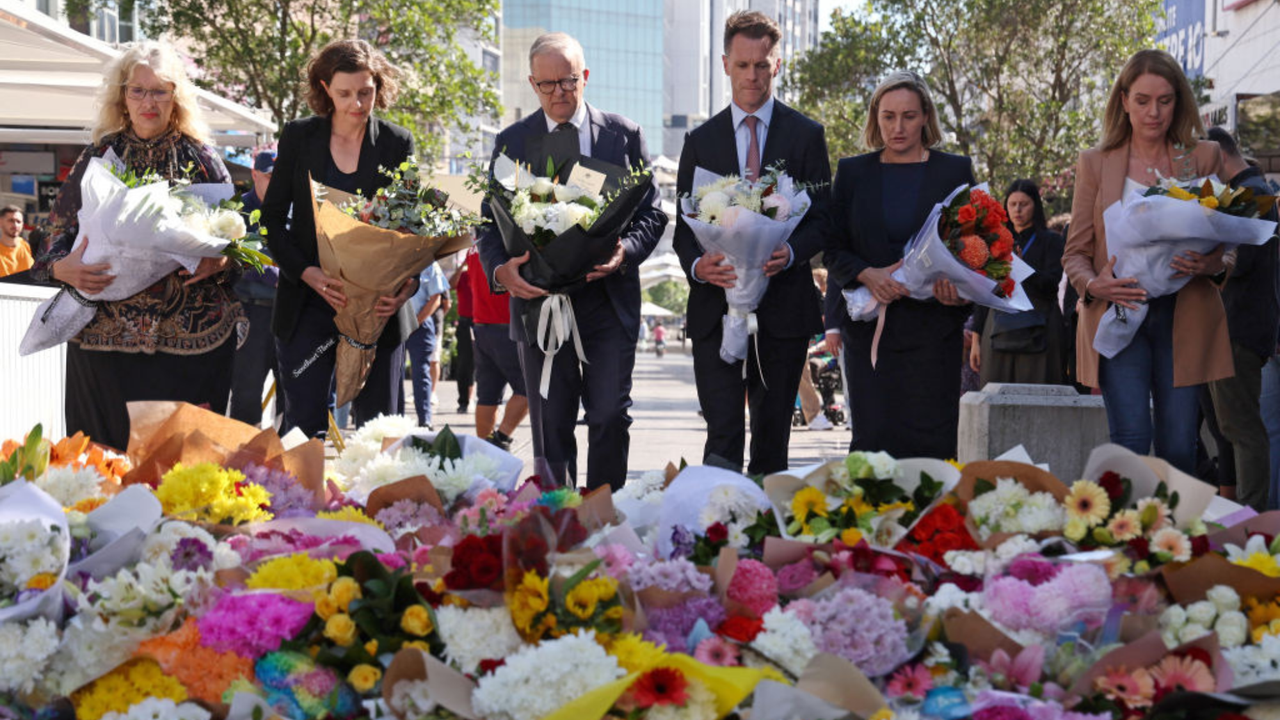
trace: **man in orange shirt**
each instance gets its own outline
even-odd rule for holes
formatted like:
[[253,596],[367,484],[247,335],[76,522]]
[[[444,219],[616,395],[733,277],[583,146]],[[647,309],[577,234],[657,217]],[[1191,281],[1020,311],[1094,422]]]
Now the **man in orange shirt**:
[[22,210],[12,204],[0,208],[0,278],[30,269],[33,263],[33,258],[29,245],[21,236],[24,225],[24,218]]

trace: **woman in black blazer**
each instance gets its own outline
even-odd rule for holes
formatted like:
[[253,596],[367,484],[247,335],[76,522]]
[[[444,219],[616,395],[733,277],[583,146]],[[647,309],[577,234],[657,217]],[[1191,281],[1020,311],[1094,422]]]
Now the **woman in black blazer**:
[[[284,430],[298,426],[308,437],[323,437],[327,429],[328,402],[336,357],[336,342],[343,342],[333,322],[335,312],[347,304],[341,279],[326,275],[319,265],[311,195],[311,180],[344,191],[370,196],[391,181],[377,169],[396,167],[415,152],[409,131],[371,115],[374,109],[388,109],[397,96],[396,69],[376,50],[363,40],[341,40],[328,44],[309,63],[307,101],[316,115],[288,123],[281,132],[273,175],[262,208],[262,224],[267,230],[267,241],[280,270],[272,327],[275,334],[285,403]],[[397,316],[384,329],[365,387],[352,403],[357,426],[379,414],[398,413],[403,376],[403,342],[418,324],[406,302],[417,287],[411,280],[395,295],[381,297],[374,311],[381,317]]]
[[929,149],[942,138],[927,84],[914,72],[898,71],[887,76],[873,94],[862,142],[874,152],[840,160],[832,193],[826,262],[830,279],[847,291],[864,285],[887,310],[875,368],[871,363],[871,349],[877,321],[854,322],[845,315],[842,327],[852,431],[851,450],[885,451],[897,457],[955,458],[956,450],[964,323],[971,310],[949,281],[939,279],[933,287],[934,300],[912,300],[904,287],[890,276],[901,260],[905,244],[914,236],[934,206],[960,185],[974,183],[971,159]]
[[975,308],[973,329],[981,336],[971,348],[970,366],[980,374],[982,385],[992,382],[1052,384],[1064,384],[1066,380],[1063,349],[1065,325],[1058,297],[1058,289],[1063,273],[1061,262],[1065,244],[1063,236],[1048,229],[1042,200],[1037,185],[1028,178],[1013,181],[1006,193],[1005,207],[1010,219],[1008,226],[1013,234],[1016,252],[1035,271],[1022,284],[1034,308],[1024,313],[1004,313],[979,306]]

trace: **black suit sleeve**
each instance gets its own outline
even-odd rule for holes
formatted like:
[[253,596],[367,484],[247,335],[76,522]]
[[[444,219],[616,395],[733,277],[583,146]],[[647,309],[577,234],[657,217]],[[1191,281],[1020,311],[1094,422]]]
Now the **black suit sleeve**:
[[[495,283],[494,273],[498,267],[510,260],[510,256],[506,251],[503,241],[494,221],[493,211],[486,193],[481,206],[481,215],[487,221],[478,228],[476,244],[483,270],[493,292],[506,292]],[[507,144],[508,131],[502,131],[496,140],[487,176],[492,178],[493,162],[503,152]]]
[[[310,264],[288,225],[290,211],[295,201],[295,191],[296,177],[301,160],[302,126],[296,123],[289,123],[284,127],[278,144],[276,160],[271,179],[262,205],[261,224],[267,231],[267,243],[282,275],[292,283],[301,284],[301,275]],[[305,199],[297,198],[300,202]]]
[[871,264],[855,252],[855,230],[849,222],[850,210],[855,198],[857,163],[856,158],[845,158],[840,161],[828,202],[825,220],[827,225],[824,261],[828,271],[828,283],[849,291],[860,286],[857,276]]
[[823,318],[825,331],[839,330],[845,317],[846,311],[842,288],[828,280],[827,290],[824,299],[824,305]]
[[[631,267],[638,267],[652,252],[656,246],[668,221],[668,216],[661,210],[659,193],[655,181],[646,194],[625,233],[620,239],[625,249],[625,263]],[[627,131],[628,160],[632,167],[649,167],[650,161],[643,133],[640,127],[636,126],[633,131]]]
[[1047,230],[1041,230],[1044,235],[1043,240],[1046,244],[1039,261],[1033,268],[1035,272],[1023,281],[1024,286],[1028,292],[1044,297],[1052,296],[1056,297],[1063,272],[1061,260],[1064,250],[1064,240],[1062,236]]
[[788,240],[793,252],[793,264],[804,264],[826,247],[829,224],[827,217],[831,177],[831,172],[824,127],[816,124],[811,139],[804,144],[802,168],[803,175],[795,179],[814,186],[808,191],[812,204],[805,217]]
[[681,265],[691,283],[701,282],[693,277],[692,266],[695,261],[702,256],[702,251],[691,229],[685,221],[680,207],[681,197],[691,193],[694,173],[698,165],[697,144],[693,139],[691,133],[686,133],[678,167],[676,192],[677,220],[673,240],[673,248],[680,260]]

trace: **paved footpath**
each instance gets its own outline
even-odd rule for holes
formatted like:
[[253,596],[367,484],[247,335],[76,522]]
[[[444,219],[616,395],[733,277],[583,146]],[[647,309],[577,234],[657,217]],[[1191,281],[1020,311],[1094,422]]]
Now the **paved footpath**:
[[[650,352],[638,353],[634,375],[629,477],[637,477],[647,470],[664,468],[668,462],[678,463],[682,457],[692,464],[699,464],[705,439],[705,423],[699,414],[691,354],[678,352],[678,348],[659,359]],[[790,460],[793,467],[841,457],[848,450],[849,430],[842,426],[832,430],[814,431],[802,427],[793,429],[790,442]],[[474,414],[457,414],[457,387],[453,381],[441,381],[434,424],[439,428],[447,423],[458,432],[474,433]],[[512,452],[525,461],[527,470],[531,468],[533,455],[527,419],[516,431]],[[586,479],[587,427],[579,424],[576,434],[579,446],[579,479]],[[412,392],[406,383],[406,396],[412,406]],[[406,414],[413,416],[411,407]]]

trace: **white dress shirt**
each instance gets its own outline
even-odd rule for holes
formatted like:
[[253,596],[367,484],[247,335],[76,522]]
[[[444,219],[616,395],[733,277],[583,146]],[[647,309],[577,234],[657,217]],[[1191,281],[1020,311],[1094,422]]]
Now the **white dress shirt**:
[[[587,104],[582,102],[568,122],[577,129],[579,142],[580,154],[585,157],[591,157],[591,146],[592,142],[590,125],[588,121]],[[544,113],[544,117],[549,133],[555,132],[559,124]]]

